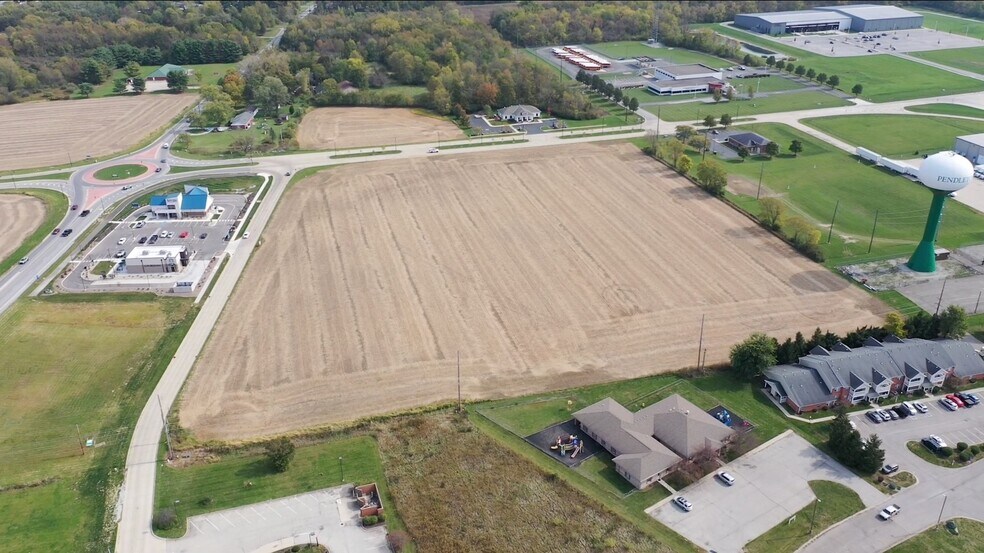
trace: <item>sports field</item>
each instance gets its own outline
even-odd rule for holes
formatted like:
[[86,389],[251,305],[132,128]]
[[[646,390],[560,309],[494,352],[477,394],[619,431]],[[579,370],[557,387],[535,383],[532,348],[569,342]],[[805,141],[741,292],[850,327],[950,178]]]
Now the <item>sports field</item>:
[[795,57],[797,63],[829,75],[839,75],[842,90],[850,90],[854,84],[862,84],[864,88],[863,99],[875,102],[885,102],[917,98],[938,96],[942,94],[957,94],[984,90],[984,82],[954,74],[915,62],[888,55],[876,55],[852,57],[830,58],[795,48],[742,31],[719,24],[704,25],[720,34]]
[[502,397],[679,369],[696,363],[701,316],[706,316],[703,341],[709,364],[724,361],[731,345],[747,336],[749,327],[780,335],[819,326],[839,331],[879,322],[884,307],[838,277],[808,261],[749,220],[627,144],[583,145],[491,152],[341,166],[299,182],[285,196],[264,236],[260,254],[251,262],[187,384],[180,405],[181,423],[198,437],[232,439],[260,436],[409,408],[453,398],[456,393],[456,351],[461,353],[462,392],[466,398]]
[[0,234],[3,238],[0,242],[0,260],[4,259],[41,225],[45,218],[45,206],[42,200],[28,195],[12,194],[0,194]]
[[301,149],[316,150],[358,148],[376,146],[390,146],[409,143],[434,142],[464,138],[464,133],[453,124],[441,118],[417,114],[412,109],[389,108],[336,107],[314,109],[305,115],[298,130],[298,142]]
[[[882,155],[900,159],[911,158],[953,148],[955,136],[984,133],[984,121],[977,121],[962,119],[913,115],[882,115],[874,114],[824,117],[804,119],[803,123],[855,145],[870,149]],[[876,132],[880,130],[888,132]]]
[[984,74],[984,47],[974,47],[970,48],[950,49],[945,50],[918,52],[913,52],[911,55],[924,59],[963,70],[974,72],[980,74]]
[[7,170],[68,164],[81,162],[89,155],[97,157],[131,148],[173,119],[187,107],[199,99],[196,95],[146,94],[139,96],[52,102],[34,102],[0,107],[0,170]]

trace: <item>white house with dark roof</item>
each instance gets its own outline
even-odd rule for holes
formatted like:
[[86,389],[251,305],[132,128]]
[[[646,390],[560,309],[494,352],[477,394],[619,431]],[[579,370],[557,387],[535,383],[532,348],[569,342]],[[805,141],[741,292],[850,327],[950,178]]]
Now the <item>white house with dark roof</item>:
[[499,109],[496,113],[499,118],[506,121],[517,122],[531,122],[540,117],[541,113],[539,109],[531,105],[513,105]]
[[706,448],[717,450],[735,433],[732,429],[679,395],[674,394],[633,414],[610,397],[577,411],[573,415],[579,426],[591,437],[612,454],[618,473],[639,489],[646,488],[673,469],[682,460],[691,458],[699,451]]
[[929,390],[942,385],[949,375],[965,379],[984,379],[984,358],[971,343],[954,340],[901,339],[890,335],[883,342],[869,337],[860,348],[851,348],[840,342],[830,350],[817,346],[795,364],[770,367],[764,371],[764,386],[770,395],[797,413],[814,411],[839,405],[853,405],[865,402],[875,402],[895,394],[908,394],[920,389]]

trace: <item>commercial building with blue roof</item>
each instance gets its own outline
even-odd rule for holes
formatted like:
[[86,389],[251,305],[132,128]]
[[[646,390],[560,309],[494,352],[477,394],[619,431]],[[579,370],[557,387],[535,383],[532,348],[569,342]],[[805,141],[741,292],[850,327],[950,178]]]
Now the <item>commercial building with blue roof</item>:
[[185,185],[183,192],[152,196],[150,203],[151,210],[157,218],[170,219],[199,218],[207,217],[212,208],[213,200],[207,187],[192,185]]

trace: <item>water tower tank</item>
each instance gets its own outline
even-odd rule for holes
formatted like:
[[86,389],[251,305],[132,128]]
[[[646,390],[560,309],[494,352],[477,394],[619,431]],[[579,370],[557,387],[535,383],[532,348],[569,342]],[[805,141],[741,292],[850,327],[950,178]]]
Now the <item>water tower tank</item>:
[[922,239],[908,262],[908,267],[914,271],[931,273],[936,271],[935,245],[945,200],[948,195],[969,185],[973,176],[973,166],[967,159],[952,151],[943,151],[928,157],[923,161],[918,174],[919,180],[933,191],[934,195]]

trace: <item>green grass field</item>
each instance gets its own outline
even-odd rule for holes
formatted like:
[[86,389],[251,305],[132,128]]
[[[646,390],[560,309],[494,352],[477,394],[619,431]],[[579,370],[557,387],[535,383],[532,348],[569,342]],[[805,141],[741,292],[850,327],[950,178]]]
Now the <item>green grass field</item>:
[[[795,514],[795,520],[791,523],[782,522],[746,545],[744,550],[750,553],[790,553],[796,550],[812,537],[834,524],[862,510],[864,505],[857,493],[843,485],[828,481],[810,481],[809,484],[820,504],[812,503]],[[812,527],[815,533],[809,533]],[[814,522],[814,512],[817,518]]]
[[979,39],[984,40],[984,21],[976,20],[971,20],[966,18],[947,15],[923,9],[913,9],[911,10],[924,15],[924,20],[923,27],[927,28],[964,36],[968,36]]
[[887,553],[923,553],[927,552],[940,553],[962,553],[979,550],[984,540],[984,523],[969,519],[960,518],[955,520],[958,526],[959,535],[954,535],[943,527],[933,527],[914,537],[890,549]]
[[147,166],[136,164],[121,164],[107,167],[97,170],[94,174],[94,178],[102,180],[123,180],[141,175],[148,171]]
[[[760,134],[779,143],[784,153],[793,139],[801,140],[805,150],[795,158],[785,154],[767,161],[726,162],[725,167],[728,172],[756,183],[762,170],[764,187],[778,194],[787,206],[787,214],[804,216],[825,231],[839,202],[832,243],[827,245],[822,242],[829,266],[871,258],[909,254],[921,236],[931,199],[931,192],[924,187],[883,169],[859,163],[855,157],[785,125],[777,124],[748,124],[740,127]],[[957,202],[947,202],[939,242],[942,247],[952,248],[984,242],[984,216]],[[876,210],[879,214],[873,246],[870,255],[867,251]],[[745,198],[740,204],[753,213],[758,213],[754,198]]]
[[910,55],[924,59],[959,69],[974,72],[980,74],[984,74],[984,47],[971,47],[969,48],[940,50],[936,51],[914,52]]
[[842,89],[849,90],[856,84],[862,84],[864,88],[863,99],[875,102],[885,102],[908,99],[937,96],[943,94],[956,94],[984,90],[984,82],[954,74],[911,61],[888,55],[877,55],[837,58],[830,58],[787,46],[750,33],[716,24],[704,25],[723,35],[779,52],[797,58],[797,63],[829,75],[839,75]]
[[[243,130],[231,130],[194,135],[190,134],[186,135],[189,140],[187,148],[176,144],[171,147],[176,152],[181,152],[182,157],[193,159],[203,159],[242,158],[247,156],[240,152],[230,152],[230,147],[234,140],[243,136],[253,136],[258,147],[268,135],[271,128],[279,141],[284,125],[275,125],[275,119],[267,117],[256,117],[253,127]],[[254,148],[254,156],[268,155]]]
[[636,41],[616,41],[586,45],[587,48],[615,60],[625,58],[632,58],[640,56],[647,56],[679,64],[702,63],[713,68],[721,68],[733,65],[730,61],[698,52],[680,48],[668,48],[664,47],[654,48]]
[[[95,549],[107,536],[101,532],[107,488],[119,482],[132,426],[154,384],[190,325],[192,305],[189,300],[155,298],[147,294],[66,295],[21,301],[0,318],[0,356],[6,376],[0,384],[0,416],[5,423],[0,427],[0,487],[39,483],[36,487],[0,493],[0,512],[7,514],[0,523],[0,541],[7,550],[77,551]],[[78,437],[95,442],[82,455]]]
[[732,117],[833,107],[852,105],[850,102],[820,91],[809,90],[805,91],[760,98],[736,100],[731,102],[694,102],[679,104],[664,105],[660,107],[660,118],[666,121],[693,121],[702,120],[708,113],[717,117],[728,112]]
[[[214,64],[186,65],[181,67],[192,70],[192,75],[189,81],[189,86],[195,87],[204,84],[217,84],[224,76],[228,70],[237,69],[238,63],[227,63],[225,64]],[[93,98],[113,96],[113,83],[117,79],[126,77],[122,69],[114,69],[110,78],[95,87],[91,97]],[[160,67],[158,66],[142,66],[139,76],[145,77]]]
[[944,104],[925,104],[913,106],[906,106],[904,109],[912,112],[938,114],[980,118],[984,119],[984,110],[977,108],[956,104]]
[[[886,156],[905,159],[952,149],[956,136],[980,133],[984,132],[984,121],[913,115],[879,115],[854,115],[804,119],[803,123],[841,139],[850,144],[864,147]],[[871,132],[881,130],[891,132]]]
[[739,95],[747,95],[748,91],[754,91],[756,95],[763,93],[792,90],[798,90],[806,87],[807,85],[786,77],[773,75],[773,76],[763,78],[735,79],[730,81],[739,91]]
[[[740,79],[732,81],[735,86],[739,87],[742,95],[746,94],[748,89],[755,90],[756,94],[772,92],[803,89],[805,85],[791,79],[773,76],[774,77],[744,80]],[[660,96],[653,94],[643,87],[634,89],[625,89],[624,94],[630,98],[636,98],[642,106],[647,107],[651,111],[651,106],[658,104],[664,104],[668,102],[678,102],[692,99],[701,103],[706,102],[710,96],[703,94],[695,96],[689,95]],[[752,103],[756,103],[764,98],[757,97]]]
[[[167,537],[179,537],[185,533],[185,519],[191,516],[350,483],[360,484],[376,482],[382,490],[385,505],[392,505],[387,490],[377,446],[372,437],[363,435],[297,448],[295,457],[286,473],[278,473],[274,471],[263,453],[223,455],[218,461],[181,468],[163,467],[158,474],[155,503],[158,509],[174,506],[178,500],[179,525],[176,529],[158,534]],[[244,482],[251,482],[251,487],[245,487]],[[162,454],[160,461],[165,462]]]
[[237,163],[225,165],[216,165],[204,167],[198,166],[179,166],[173,165],[168,169],[168,174],[172,174],[205,170],[222,169],[258,165],[255,163],[243,162],[245,163]]
[[4,190],[0,192],[6,194],[23,194],[41,199],[45,205],[45,216],[39,227],[25,239],[23,243],[4,259],[0,260],[0,275],[4,274],[7,270],[16,265],[17,261],[24,257],[48,236],[68,211],[68,198],[59,192],[45,189],[17,189],[13,190]]
[[195,185],[208,187],[211,194],[232,193],[246,193],[256,190],[263,182],[264,178],[259,176],[240,176],[234,177],[190,178],[187,181],[171,185],[145,193],[132,202],[147,205],[151,197],[155,195],[161,195],[183,191],[185,185]]

